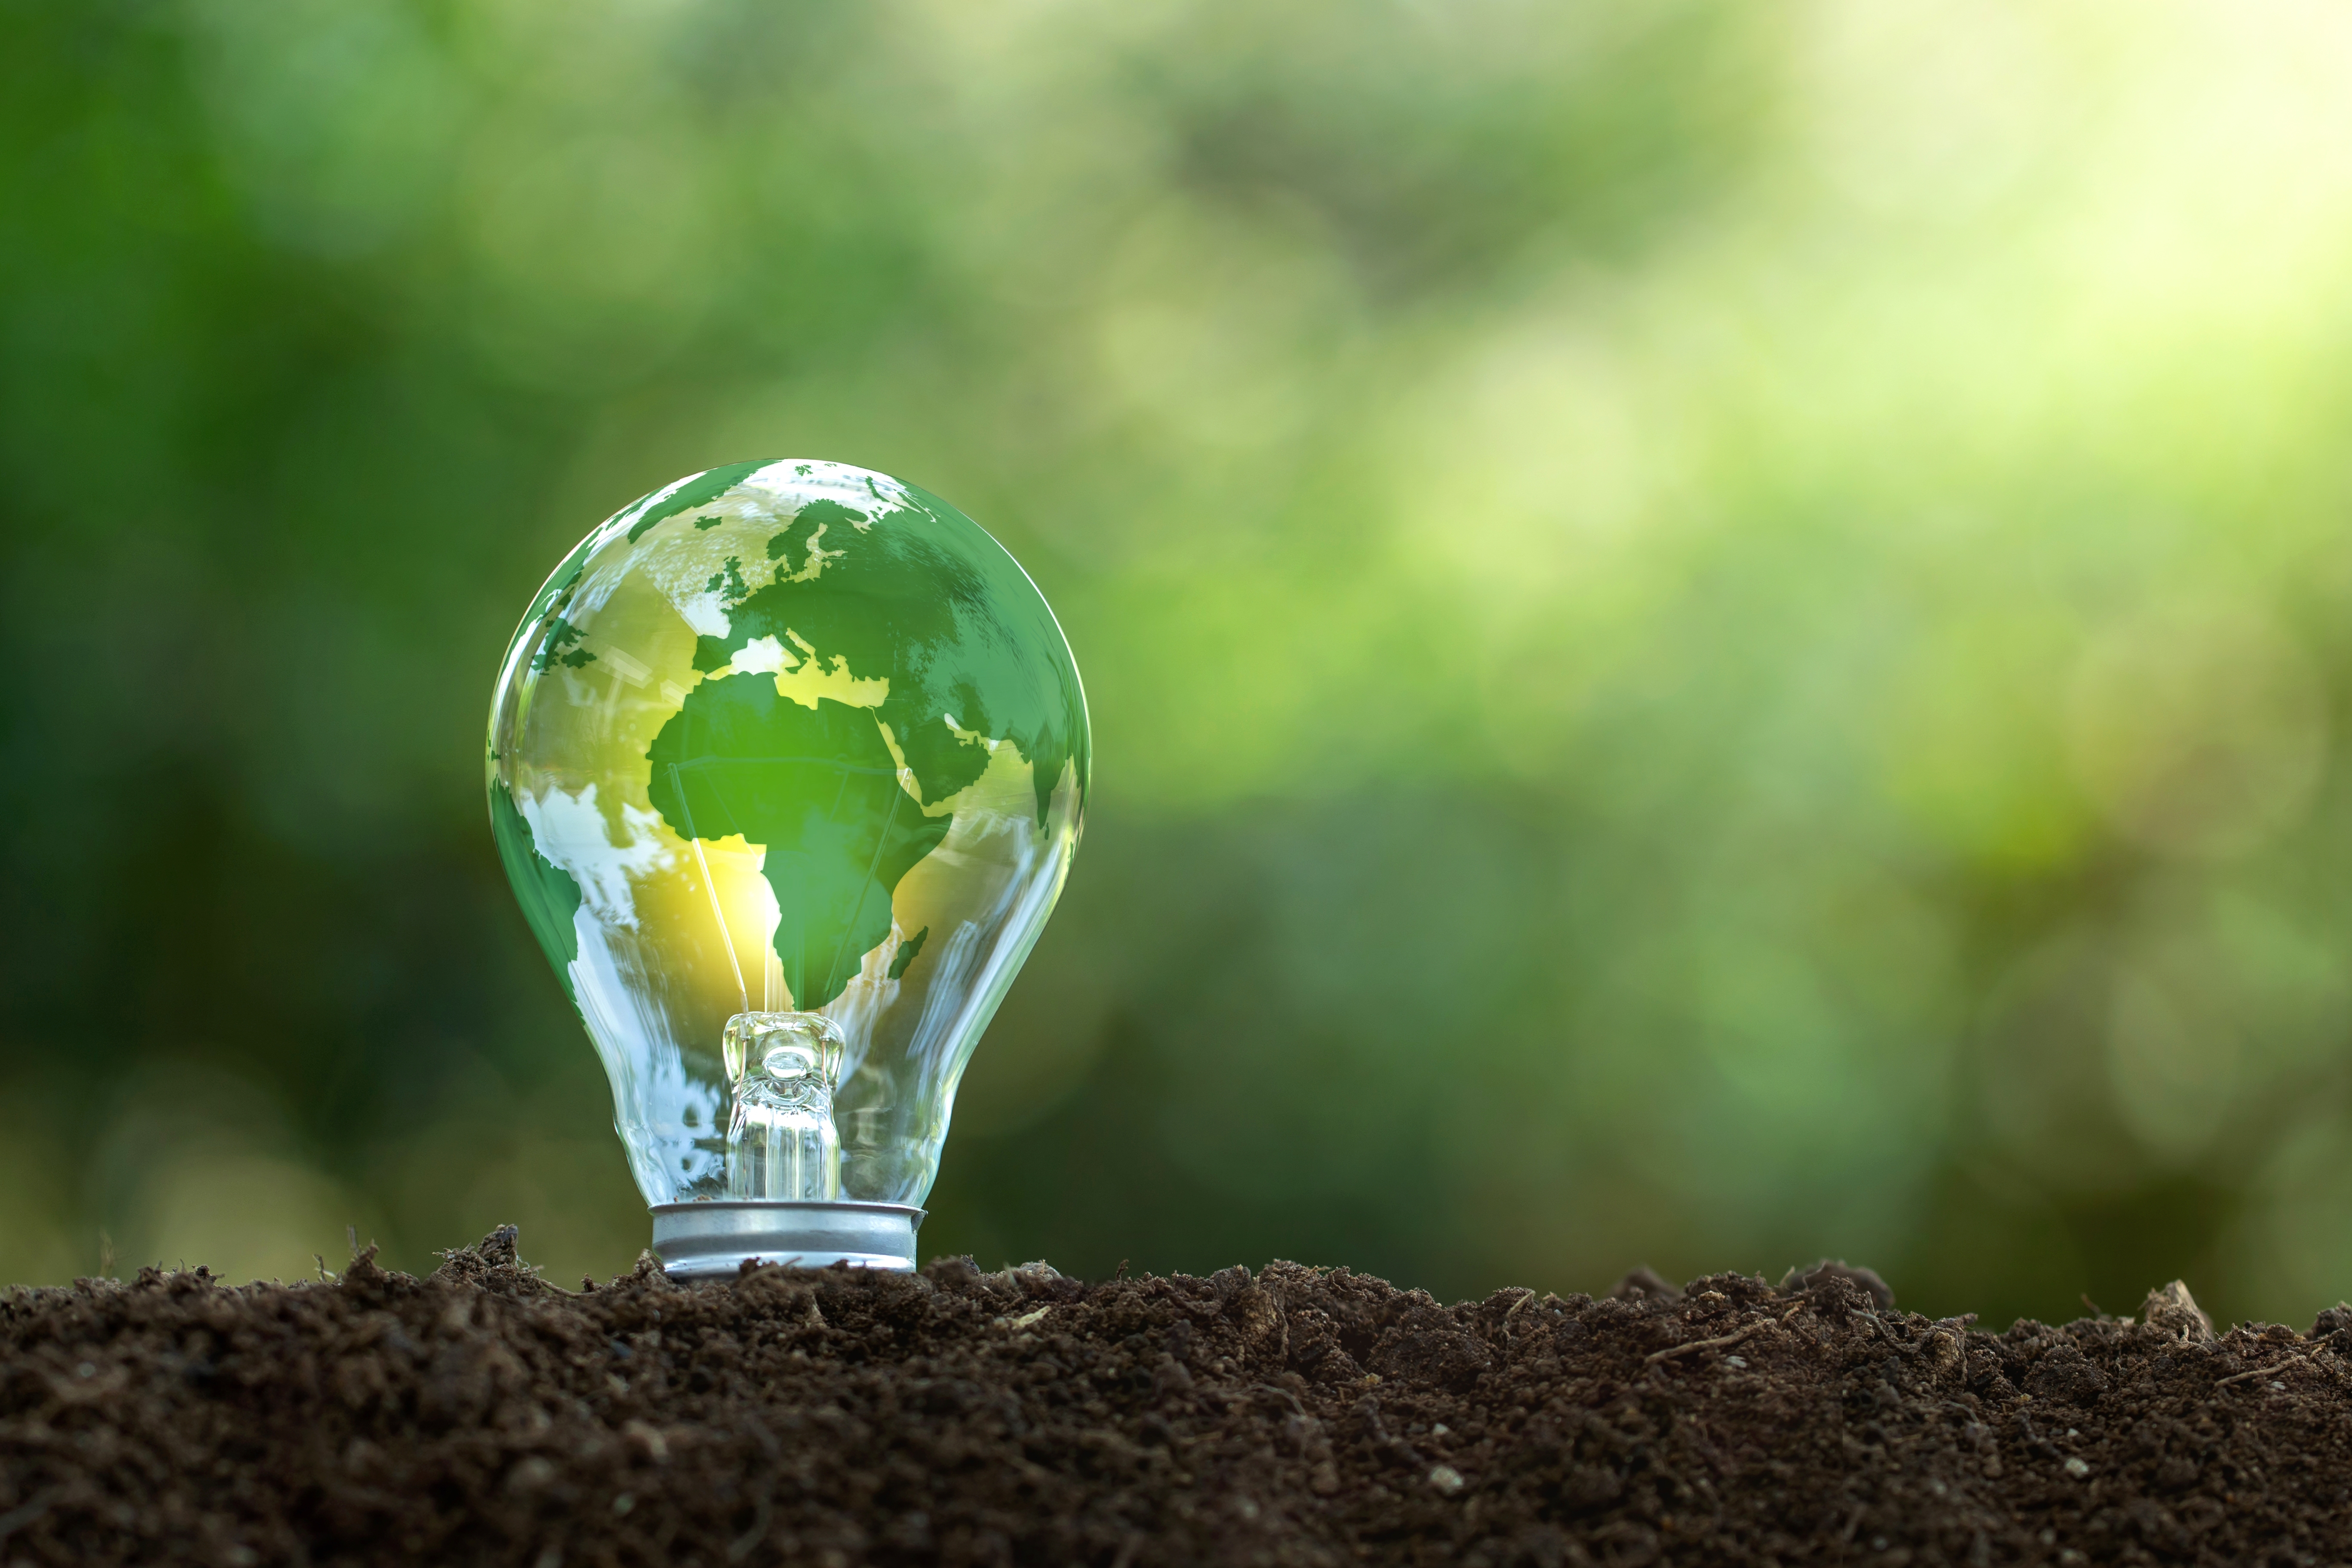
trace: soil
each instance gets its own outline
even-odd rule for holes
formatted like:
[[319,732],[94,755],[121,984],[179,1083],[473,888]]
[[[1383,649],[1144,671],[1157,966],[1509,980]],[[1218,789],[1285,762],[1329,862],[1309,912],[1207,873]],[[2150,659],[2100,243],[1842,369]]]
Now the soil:
[[507,1228],[419,1280],[360,1256],[339,1279],[227,1289],[200,1269],[7,1293],[0,1319],[0,1563],[707,1564],[1600,1563],[2342,1563],[2352,1559],[2351,1308],[2326,1311],[2308,1333],[2248,1324],[2219,1337],[2179,1285],[2153,1294],[2139,1316],[1987,1332],[1897,1311],[1874,1275],[1832,1264],[1780,1281],[1720,1274],[1676,1290],[1644,1270],[1601,1300],[1512,1290],[1452,1307],[1356,1273],[1297,1267],[1082,1283],[1038,1265],[986,1275],[960,1258],[907,1277],[762,1268],[702,1286],[672,1282],[649,1261],[611,1284],[565,1292],[518,1260]]

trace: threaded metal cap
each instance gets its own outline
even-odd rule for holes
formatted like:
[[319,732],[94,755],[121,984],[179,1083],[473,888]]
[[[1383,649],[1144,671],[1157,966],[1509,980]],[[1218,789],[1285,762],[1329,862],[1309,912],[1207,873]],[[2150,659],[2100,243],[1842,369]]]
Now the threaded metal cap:
[[821,1268],[842,1262],[854,1267],[910,1271],[917,1267],[916,1235],[926,1210],[908,1205],[846,1201],[709,1200],[653,1205],[653,1251],[674,1278],[732,1275],[750,1260],[806,1268]]

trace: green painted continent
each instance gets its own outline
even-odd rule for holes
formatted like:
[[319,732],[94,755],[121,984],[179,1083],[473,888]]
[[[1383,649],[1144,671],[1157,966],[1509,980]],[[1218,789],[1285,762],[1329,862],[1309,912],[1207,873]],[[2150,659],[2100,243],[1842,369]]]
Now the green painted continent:
[[779,694],[773,676],[750,672],[705,681],[691,690],[649,747],[651,804],[680,837],[714,840],[736,834],[766,851],[762,869],[782,914],[772,942],[796,1008],[812,1011],[838,997],[867,952],[890,935],[893,894],[901,878],[945,837],[948,817],[927,817],[898,781],[897,765],[870,710],[822,699],[813,710]]
[[[858,679],[887,678],[890,689],[877,714],[889,726],[926,801],[935,805],[976,781],[990,763],[987,747],[957,732],[1011,742],[1031,766],[1041,823],[1067,764],[1075,762],[1081,792],[1088,772],[1084,701],[1059,629],[1039,594],[1012,557],[980,528],[943,500],[906,486],[907,506],[876,494],[870,510],[856,510],[830,500],[811,500],[767,546],[775,578],[744,595],[728,593],[728,632],[698,638],[694,665],[706,671],[722,668],[751,641],[768,636],[811,646],[828,665],[838,659]],[[824,556],[814,574],[805,574],[811,553]]]
[[505,783],[496,781],[489,791],[494,839],[528,924],[554,966],[569,994],[574,990],[570,967],[578,957],[579,946],[574,917],[583,901],[583,893],[573,877],[539,853],[529,821],[520,813]]
[[660,522],[717,499],[767,464],[761,460],[730,465],[707,471],[681,484],[658,501],[647,497],[632,519],[626,536],[633,544]]

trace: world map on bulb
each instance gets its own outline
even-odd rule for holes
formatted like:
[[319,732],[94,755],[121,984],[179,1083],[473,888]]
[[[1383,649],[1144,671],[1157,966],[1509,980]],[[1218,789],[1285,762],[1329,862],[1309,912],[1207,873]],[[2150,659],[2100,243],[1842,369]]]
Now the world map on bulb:
[[605,521],[562,562],[525,615],[502,667],[491,710],[488,782],[494,837],[527,919],[604,1064],[634,1173],[651,1204],[729,1195],[730,1076],[720,1044],[731,1017],[820,1014],[838,1030],[840,1197],[917,1205],[929,1187],[963,1066],[1057,898],[1079,835],[1091,764],[1085,697],[1066,639],[1036,586],[994,539],[943,500],[887,476],[835,463],[787,460],[729,465],[668,485]]

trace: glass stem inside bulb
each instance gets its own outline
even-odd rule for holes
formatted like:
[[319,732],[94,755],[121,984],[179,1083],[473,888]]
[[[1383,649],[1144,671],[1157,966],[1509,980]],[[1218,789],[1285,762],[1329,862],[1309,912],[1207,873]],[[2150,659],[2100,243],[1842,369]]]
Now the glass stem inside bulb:
[[832,1019],[814,1013],[745,1012],[728,1021],[722,1048],[733,1091],[727,1149],[729,1195],[744,1199],[834,1201],[839,1197],[839,1144],[834,1121],[834,1097],[844,1056],[844,1036]]

